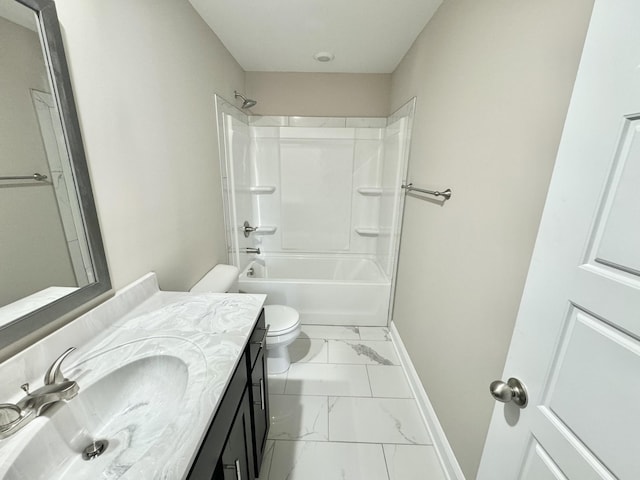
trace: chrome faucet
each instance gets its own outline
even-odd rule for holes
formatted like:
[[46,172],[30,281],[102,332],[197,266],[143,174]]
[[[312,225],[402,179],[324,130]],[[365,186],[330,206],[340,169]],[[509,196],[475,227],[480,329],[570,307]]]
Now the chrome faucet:
[[69,400],[77,395],[79,388],[77,382],[66,379],[61,370],[61,364],[68,355],[74,351],[74,346],[63,353],[49,368],[45,374],[43,386],[32,392],[29,391],[29,384],[25,384],[20,387],[27,393],[17,404],[0,404],[0,439],[6,438],[21,429],[32,420],[43,413],[48,407],[57,402]]
[[260,248],[253,248],[250,247],[241,249],[241,253],[254,254],[258,254],[258,256],[261,252]]

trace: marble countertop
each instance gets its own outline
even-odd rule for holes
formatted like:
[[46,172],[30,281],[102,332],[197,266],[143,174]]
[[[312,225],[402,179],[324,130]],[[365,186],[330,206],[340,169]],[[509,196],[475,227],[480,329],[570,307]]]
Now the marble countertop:
[[[67,378],[77,381],[80,387],[78,397],[57,405],[12,436],[0,441],[0,477],[9,480],[46,478],[163,479],[180,479],[186,477],[257,320],[265,299],[264,295],[236,294],[197,294],[174,292],[151,291],[148,284],[143,299],[111,323],[88,321],[94,329],[99,322],[101,331],[81,344],[67,343],[78,348],[63,363],[63,372]],[[103,436],[109,440],[110,445],[103,455],[88,463],[79,456],[86,443]],[[38,464],[64,465],[56,475],[51,471],[41,478]],[[26,358],[12,359],[0,365],[0,375],[12,367],[24,365]],[[73,323],[80,322],[79,329],[88,329],[79,319],[64,328],[70,342]],[[70,421],[79,423],[81,427],[65,437]],[[12,398],[1,398],[5,402],[16,403],[22,395],[17,394]],[[56,447],[42,449],[42,439],[52,442]],[[47,352],[50,363],[62,352]],[[42,378],[33,382],[32,391],[42,385]],[[58,338],[55,344],[60,346],[65,340]],[[119,301],[117,296],[107,302]]]

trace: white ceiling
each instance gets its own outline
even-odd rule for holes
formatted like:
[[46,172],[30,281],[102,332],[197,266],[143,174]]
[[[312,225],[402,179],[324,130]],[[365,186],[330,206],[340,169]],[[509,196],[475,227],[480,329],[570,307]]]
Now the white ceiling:
[[[440,5],[443,0],[190,0],[193,6],[212,29],[235,58],[246,71],[385,73],[392,72]],[[336,56],[332,62],[319,63],[312,56],[319,51],[330,51]]]

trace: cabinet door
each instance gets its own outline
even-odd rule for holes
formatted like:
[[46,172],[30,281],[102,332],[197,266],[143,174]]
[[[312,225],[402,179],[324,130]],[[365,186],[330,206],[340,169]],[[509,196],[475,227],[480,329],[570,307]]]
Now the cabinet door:
[[255,456],[254,463],[256,474],[258,474],[261,466],[264,449],[266,442],[269,426],[269,404],[267,374],[267,359],[264,346],[259,353],[251,374],[252,412],[253,436]]
[[[244,404],[248,412],[246,419],[250,417],[249,393],[247,391],[247,385],[250,381],[249,372],[246,366],[246,355],[242,356],[231,380],[224,393],[209,429],[198,453],[188,477],[189,480],[211,480],[213,475],[214,480],[224,480],[224,474],[221,459],[227,440],[228,435],[232,428],[240,406]],[[251,459],[251,467],[253,467],[253,449],[247,458]],[[252,449],[252,441],[251,430],[246,437],[250,439],[249,443]],[[247,422],[249,429],[251,428],[250,422]]]
[[251,420],[249,400],[249,395],[245,391],[222,454],[221,460],[224,474],[224,480],[255,480],[253,464],[253,443],[251,437]]

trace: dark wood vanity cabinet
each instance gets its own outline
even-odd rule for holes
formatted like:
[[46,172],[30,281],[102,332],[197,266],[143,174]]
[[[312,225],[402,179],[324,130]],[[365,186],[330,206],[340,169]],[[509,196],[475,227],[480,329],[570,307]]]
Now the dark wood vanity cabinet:
[[222,469],[222,476],[218,475],[214,475],[213,479],[235,480],[252,479],[256,478],[254,463],[254,458],[251,419],[251,412],[248,393],[245,392],[230,431],[223,451],[217,467]]
[[245,350],[238,364],[198,453],[188,476],[188,480],[255,480],[258,476],[268,432],[269,424],[269,410],[266,359],[266,333],[264,311],[262,311]]
[[250,377],[251,387],[249,390],[251,395],[251,414],[253,430],[254,446],[254,464],[256,476],[258,476],[262,460],[267,438],[269,426],[269,404],[267,374],[267,366],[266,343],[267,328],[265,328],[265,321],[264,312],[263,310],[249,345],[251,353],[247,358],[249,362],[248,367]]

